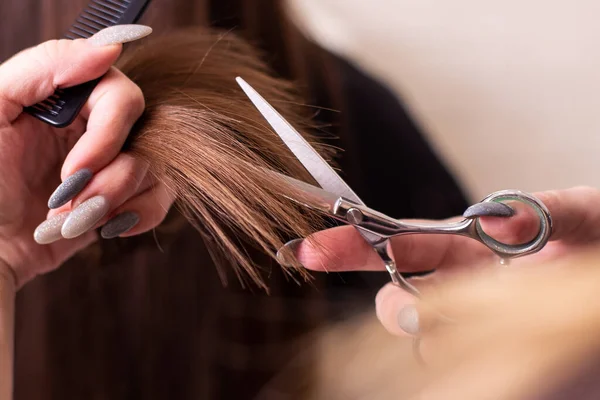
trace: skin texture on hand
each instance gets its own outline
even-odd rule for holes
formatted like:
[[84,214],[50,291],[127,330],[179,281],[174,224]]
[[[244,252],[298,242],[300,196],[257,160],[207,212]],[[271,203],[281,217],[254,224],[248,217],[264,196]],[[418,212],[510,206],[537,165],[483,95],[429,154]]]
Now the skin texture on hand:
[[[463,272],[482,264],[492,265],[495,255],[482,244],[464,237],[448,235],[407,235],[391,239],[391,246],[397,266],[402,272],[437,271],[432,274],[418,278],[413,278],[411,283],[418,287],[431,287],[458,272]],[[600,209],[593,206],[600,202],[600,191],[594,188],[577,187],[565,190],[543,192],[534,194],[548,207],[553,219],[553,232],[549,243],[539,253],[512,260],[510,266],[515,267],[533,262],[539,264],[565,256],[575,250],[600,242]],[[317,271],[373,271],[384,270],[383,263],[353,226],[343,226],[316,233],[310,239],[295,244],[295,253],[300,261],[306,268]],[[515,214],[511,217],[488,217],[480,219],[483,229],[496,239],[509,244],[523,243],[533,238],[539,227],[537,217],[529,207],[517,202],[510,202]],[[398,322],[410,320],[412,325],[405,328],[414,334],[414,323],[418,318],[399,318],[404,307],[417,301],[414,297],[390,283],[383,287],[377,296],[376,303],[377,316],[389,332],[398,335],[407,335]]]
[[[95,232],[83,230],[99,215],[83,215],[79,221],[73,221],[70,233],[78,233],[73,240],[52,242],[59,238],[53,230],[60,224],[47,223],[34,235],[35,227],[49,215],[48,207],[68,206],[71,199],[78,194],[92,178],[92,174],[111,162],[118,154],[130,128],[144,109],[143,95],[135,85],[111,67],[121,53],[121,44],[151,34],[151,28],[137,25],[111,27],[88,40],[52,40],[23,51],[0,65],[0,159],[3,163],[0,178],[0,400],[9,400],[13,398],[14,327],[16,291],[37,275],[53,270],[78,251],[97,239]],[[23,113],[23,108],[44,100],[54,93],[57,88],[74,86],[102,76],[109,77],[100,82],[74,123],[66,129],[55,129]],[[52,191],[60,182],[61,170],[67,182],[49,201]],[[66,178],[73,173],[69,168],[85,171],[77,175],[86,178]],[[138,162],[137,170],[145,171],[146,165]],[[85,144],[76,146],[85,132]]]
[[[120,25],[100,31],[90,39],[52,40],[23,51],[0,65],[0,158],[3,164],[0,179],[0,256],[14,271],[17,289],[38,275],[52,271],[77,252],[98,239],[98,235],[94,230],[125,211],[135,212],[141,194],[148,191],[162,192],[147,175],[148,164],[121,151],[132,127],[145,109],[144,96],[138,86],[112,66],[121,53],[122,44],[149,35],[153,29],[140,25]],[[24,108],[48,98],[58,88],[73,86],[102,77],[73,124],[64,129],[56,129],[22,112]],[[173,200],[171,196],[162,196],[169,200],[148,209],[165,215]],[[157,225],[147,226],[147,213],[139,215],[141,223],[147,231]],[[125,234],[125,229],[134,227],[120,225],[116,234]]]

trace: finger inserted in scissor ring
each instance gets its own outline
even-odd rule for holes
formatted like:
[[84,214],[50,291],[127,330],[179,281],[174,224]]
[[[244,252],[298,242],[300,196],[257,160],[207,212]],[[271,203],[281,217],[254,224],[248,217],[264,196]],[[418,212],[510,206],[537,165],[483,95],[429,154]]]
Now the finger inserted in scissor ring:
[[482,203],[509,203],[515,214],[509,218],[479,217],[475,222],[479,240],[503,258],[509,258],[522,256],[534,253],[542,249],[549,239],[552,232],[552,221],[549,211],[541,201],[528,193],[512,190],[507,190],[494,193],[486,198]]

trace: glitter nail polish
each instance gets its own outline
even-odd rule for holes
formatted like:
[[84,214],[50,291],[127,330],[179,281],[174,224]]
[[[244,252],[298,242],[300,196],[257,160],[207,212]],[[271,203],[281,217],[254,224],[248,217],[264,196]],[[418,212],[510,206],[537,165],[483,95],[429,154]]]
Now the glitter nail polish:
[[105,197],[100,195],[91,198],[82,203],[73,210],[62,226],[61,233],[63,237],[68,239],[77,237],[93,228],[108,212],[111,209],[108,201]]
[[153,29],[145,25],[133,24],[124,24],[122,25],[117,25],[103,29],[98,32],[89,38],[88,41],[95,46],[104,46],[118,44],[122,44],[138,40],[151,34]]
[[122,234],[128,231],[132,228],[138,223],[140,219],[137,213],[131,212],[124,212],[109,220],[101,229],[101,236],[105,239],[111,239],[117,237]]
[[39,225],[34,232],[34,240],[39,244],[48,244],[54,242],[63,238],[61,232],[62,227],[64,222],[67,218],[71,212],[65,212],[60,214],[55,215],[46,220]]
[[51,209],[55,209],[60,207],[67,203],[83,190],[84,188],[91,179],[93,175],[90,169],[81,169],[68,177],[59,185],[51,196],[48,202],[48,207]]

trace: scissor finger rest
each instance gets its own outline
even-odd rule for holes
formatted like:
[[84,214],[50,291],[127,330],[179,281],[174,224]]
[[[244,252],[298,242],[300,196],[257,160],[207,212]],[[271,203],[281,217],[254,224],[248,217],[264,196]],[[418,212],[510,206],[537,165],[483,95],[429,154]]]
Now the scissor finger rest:
[[486,233],[481,226],[479,218],[474,219],[477,238],[480,241],[502,258],[509,258],[520,257],[540,251],[546,244],[549,240],[552,233],[552,219],[549,211],[543,202],[542,202],[534,196],[517,190],[504,190],[493,193],[484,199],[483,202],[501,202],[514,200],[521,202],[531,207],[535,212],[539,219],[539,229],[536,237],[527,243],[512,245],[503,243],[495,239]]
[[383,239],[401,235],[414,234],[449,234],[465,236],[481,242],[502,258],[506,259],[528,255],[541,250],[547,243],[552,232],[552,220],[549,212],[545,205],[538,199],[531,195],[517,190],[503,190],[492,194],[485,198],[483,202],[515,200],[526,204],[533,208],[540,221],[539,230],[535,238],[526,244],[505,244],[495,239],[486,233],[481,226],[479,218],[467,219],[450,223],[414,223],[406,221],[397,220],[364,206],[356,204],[343,198],[339,198],[332,204],[332,215],[363,230],[367,231]]

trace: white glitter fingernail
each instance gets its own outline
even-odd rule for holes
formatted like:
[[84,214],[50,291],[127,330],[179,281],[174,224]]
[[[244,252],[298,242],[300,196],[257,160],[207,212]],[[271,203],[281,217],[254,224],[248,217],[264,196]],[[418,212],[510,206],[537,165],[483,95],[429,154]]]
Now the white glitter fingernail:
[[64,223],[61,230],[62,237],[69,239],[77,237],[91,229],[107,214],[110,209],[110,205],[107,199],[103,196],[96,196],[87,200],[74,209]]
[[95,46],[104,46],[116,44],[121,44],[133,41],[138,40],[151,34],[153,29],[145,25],[133,24],[124,24],[122,25],[117,25],[103,29],[92,36],[87,40]]
[[71,212],[63,212],[65,213],[58,214],[51,217],[39,225],[34,232],[34,240],[39,244],[48,244],[54,242],[63,238],[61,232],[62,227],[64,222],[67,218]]

